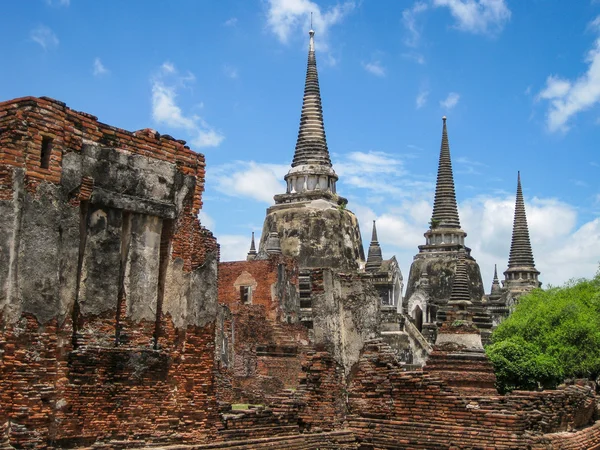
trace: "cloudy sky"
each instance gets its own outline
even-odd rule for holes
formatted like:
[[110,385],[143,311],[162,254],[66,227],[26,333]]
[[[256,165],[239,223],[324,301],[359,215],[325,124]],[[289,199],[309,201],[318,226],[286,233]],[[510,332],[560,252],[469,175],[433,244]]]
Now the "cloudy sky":
[[518,169],[521,173],[534,254],[544,284],[559,284],[572,277],[590,277],[597,271],[600,258],[600,57],[600,1],[501,0],[341,1],[279,0],[161,1],[5,0],[0,18],[0,101],[27,95],[55,97],[75,109],[95,114],[101,121],[130,130],[151,127],[187,141],[192,148],[206,155],[208,170],[202,222],[215,232],[221,244],[223,260],[244,258],[251,230],[260,234],[265,213],[275,193],[284,192],[283,178],[291,161],[298,129],[307,56],[309,15],[312,10],[327,138],[335,169],[340,176],[338,192],[349,199],[349,208],[358,215],[367,246],[372,219],[376,219],[385,258],[396,254],[405,277],[430,220],[441,133],[441,115],[447,115],[460,216],[473,256],[479,261],[486,288],[490,285],[495,262],[501,273],[507,265]]

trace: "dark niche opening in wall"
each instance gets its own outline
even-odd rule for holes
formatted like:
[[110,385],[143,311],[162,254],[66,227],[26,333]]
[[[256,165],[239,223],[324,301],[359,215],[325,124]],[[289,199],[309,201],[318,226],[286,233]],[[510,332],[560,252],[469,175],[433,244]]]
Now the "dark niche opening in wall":
[[249,304],[251,301],[251,286],[240,286],[240,300],[242,304]]
[[44,136],[42,139],[42,143],[40,159],[40,167],[44,169],[48,169],[49,167],[52,148],[53,139],[49,137]]
[[418,306],[417,305],[414,311],[414,319],[416,328],[421,332],[422,331],[423,323],[423,313],[420,307]]

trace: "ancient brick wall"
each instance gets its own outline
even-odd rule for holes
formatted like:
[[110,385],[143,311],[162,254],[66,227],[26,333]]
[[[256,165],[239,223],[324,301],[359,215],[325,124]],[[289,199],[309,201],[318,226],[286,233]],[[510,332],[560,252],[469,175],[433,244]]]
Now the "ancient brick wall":
[[297,286],[298,269],[293,260],[275,255],[263,260],[223,262],[219,263],[219,303],[226,305],[235,315],[242,304],[240,290],[242,286],[251,286],[251,293],[247,304],[263,305],[268,319],[289,322],[297,322],[296,299],[287,297],[294,297],[295,293],[289,289]]
[[402,372],[401,367],[391,359],[391,349],[380,340],[367,343],[360,360],[353,370],[348,390],[349,425],[366,448],[500,448],[527,448],[542,437],[542,433],[550,433],[589,425],[592,421],[595,408],[595,395],[588,387],[572,386],[564,390],[540,392],[519,392],[505,396],[467,395],[464,391],[451,388],[434,376],[421,372]]
[[197,221],[204,184],[204,157],[191,151],[183,142],[147,129],[132,133],[100,123],[94,116],[74,111],[54,99],[28,97],[0,104],[0,440],[16,447],[72,447],[100,442],[131,441],[130,445],[152,442],[201,442],[215,435],[219,420],[215,395],[214,370],[218,246],[214,236]]
[[[296,388],[298,384],[298,376],[301,370],[301,356],[308,343],[308,330],[298,323],[298,298],[297,294],[298,274],[297,266],[293,260],[279,255],[271,255],[268,259],[247,261],[224,262],[219,264],[219,302],[231,312],[229,320],[223,324],[224,328],[218,331],[218,340],[223,347],[228,342],[228,353],[221,360],[221,375],[230,379],[223,383],[232,386],[233,394],[225,393],[226,397],[234,402],[264,404],[268,396],[273,395],[285,388]],[[245,303],[240,291],[242,287],[250,288]]]

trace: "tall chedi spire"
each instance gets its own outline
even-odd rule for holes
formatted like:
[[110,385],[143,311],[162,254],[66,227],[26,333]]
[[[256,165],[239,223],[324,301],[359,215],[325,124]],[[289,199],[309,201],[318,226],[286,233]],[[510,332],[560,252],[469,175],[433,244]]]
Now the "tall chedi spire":
[[268,208],[259,245],[259,255],[269,251],[269,244],[277,235],[280,245],[279,250],[287,257],[295,258],[301,268],[319,267],[340,270],[355,270],[364,265],[364,254],[358,221],[355,215],[346,208],[347,200],[336,193],[336,185],[338,177],[332,167],[325,131],[315,51],[315,33],[311,28],[309,35],[308,59],[299,129],[294,154],[289,172],[285,176],[286,192],[274,196],[275,204]]
[[315,32],[311,29],[309,33],[310,38],[309,43],[308,60],[299,130],[291,169],[285,177],[287,186],[286,194],[275,195],[275,203],[284,203],[308,201],[320,198],[338,204],[346,203],[346,200],[336,195],[336,184],[338,177],[332,167],[326,139],[315,52],[314,39]]
[[[421,246],[420,250],[439,251],[444,251],[448,250],[455,251],[464,247],[464,239],[467,235],[460,227],[460,223],[456,199],[448,136],[446,122],[446,117],[442,118],[443,124],[442,135],[433,211],[429,230],[425,233],[426,241],[426,246]],[[466,248],[467,254],[471,251]]]
[[446,123],[446,117],[441,118],[443,122],[442,139],[439,160],[436,189],[432,219],[432,225],[440,227],[445,227],[460,228],[460,224],[456,200],[454,183]]
[[[411,266],[407,288],[403,303],[405,313],[412,317],[415,304],[421,302],[420,308],[425,311],[428,322],[423,326],[424,334],[430,342],[435,337],[435,331],[445,320],[453,283],[462,289],[462,295],[472,303],[471,310],[473,323],[481,330],[483,339],[487,340],[492,325],[482,301],[485,294],[479,266],[471,254],[471,250],[465,246],[466,232],[461,228],[457,205],[447,126],[447,120],[445,115],[442,119],[442,132],[434,204],[429,228],[424,234],[427,243],[419,246],[419,252],[415,257]],[[465,285],[461,280],[457,279],[459,267],[459,258],[463,259],[462,265],[468,281]],[[427,279],[428,293],[422,288],[424,279]]]
[[378,239],[377,234],[376,223],[373,219],[372,239],[369,247],[365,270],[369,272],[372,271],[376,271],[380,268],[383,261],[381,248]]
[[508,265],[508,269],[504,272],[505,278],[503,286],[513,293],[513,297],[518,296],[534,288],[540,287],[541,284],[538,279],[540,272],[536,270],[531,246],[524,202],[522,190],[520,172],[518,172],[518,177],[515,210],[511,245]]

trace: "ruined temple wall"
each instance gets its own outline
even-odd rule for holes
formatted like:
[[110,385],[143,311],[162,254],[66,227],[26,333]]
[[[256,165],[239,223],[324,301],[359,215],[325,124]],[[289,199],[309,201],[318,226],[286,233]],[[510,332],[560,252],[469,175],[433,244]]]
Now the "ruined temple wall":
[[[219,362],[220,372],[220,383],[231,387],[231,392],[222,392],[224,397],[235,403],[253,403],[264,404],[267,396],[275,394],[285,388],[296,388],[301,367],[301,355],[308,344],[308,330],[298,322],[299,306],[297,289],[298,270],[294,260],[278,255],[272,255],[267,259],[219,263],[219,303],[227,309],[227,320],[220,320],[217,335],[217,346],[220,350]],[[242,287],[250,288],[246,303],[242,302],[240,291]]]
[[329,269],[316,269],[311,272],[312,287],[312,314],[314,345],[322,346],[332,353],[333,357],[344,369],[345,373],[349,373],[352,367],[358,360],[361,351],[365,342],[379,334],[381,320],[380,299],[376,290],[370,282],[361,278],[358,274],[348,275],[336,273]]
[[[29,97],[0,104],[0,422],[4,440],[17,446],[75,446],[101,439],[167,439],[177,433],[189,440],[207,439],[218,422],[214,392],[214,325],[216,315],[218,246],[212,234],[197,221],[204,181],[204,158],[185,147],[184,142],[147,130],[132,133],[102,124],[89,114],[76,112],[51,99]],[[48,138],[52,143],[45,155],[43,148]]]
[[[563,390],[539,392],[516,392],[507,396],[491,395],[470,395],[450,387],[437,377],[421,372],[403,372],[397,363],[393,361],[391,349],[379,339],[368,343],[352,373],[348,389],[348,423],[366,448],[380,449],[387,448],[529,448],[535,442],[540,442],[545,439],[544,434],[588,426],[592,423],[596,400],[593,391],[587,387],[573,386]],[[562,448],[558,445],[548,448]]]
[[241,304],[240,287],[245,286],[251,287],[250,304],[255,305],[261,305],[266,309],[268,319],[275,321],[294,323],[298,321],[298,299],[297,295],[298,269],[294,261],[290,258],[274,255],[267,259],[261,260],[225,262],[219,263],[218,288],[219,303],[226,305],[232,312],[236,313]]

